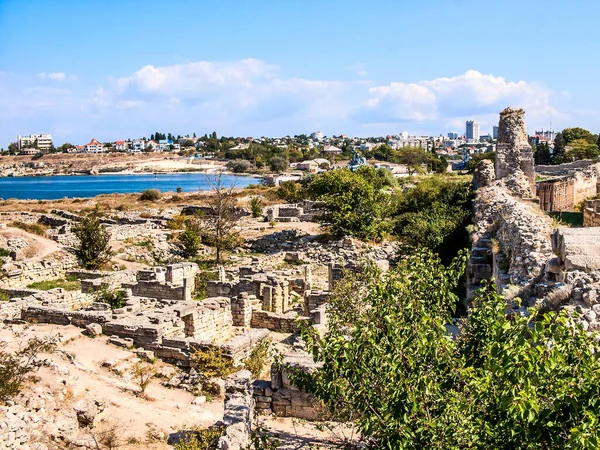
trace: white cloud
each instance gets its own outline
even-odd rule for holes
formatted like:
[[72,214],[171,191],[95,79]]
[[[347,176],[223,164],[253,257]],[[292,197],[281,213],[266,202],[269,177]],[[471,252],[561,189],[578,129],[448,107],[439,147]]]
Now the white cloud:
[[[328,134],[371,135],[384,135],[404,130],[416,133],[442,133],[448,131],[462,131],[465,120],[473,118],[480,120],[483,131],[491,131],[491,126],[497,122],[499,111],[508,106],[525,108],[529,127],[545,126],[551,121],[556,125],[570,126],[570,117],[557,112],[556,101],[562,99],[564,109],[568,109],[565,96],[536,82],[507,80],[499,76],[485,74],[472,70],[461,75],[410,82],[397,80],[378,85],[361,77],[366,70],[362,63],[345,68],[355,74],[351,81],[323,80],[285,76],[279,67],[257,59],[244,59],[236,61],[215,62],[204,61],[166,66],[147,65],[126,76],[109,79],[99,87],[84,86],[85,80],[69,85],[72,89],[57,89],[39,79],[58,81],[75,80],[75,75],[59,72],[39,74],[39,78],[5,75],[0,80],[0,116],[5,121],[0,126],[1,138],[24,128],[42,128],[50,133],[55,128],[77,130],[83,140],[94,134],[97,138],[114,139],[162,130],[178,133],[215,131],[228,135],[271,135],[296,134],[321,129]],[[77,137],[65,136],[65,140],[77,141]],[[583,121],[576,126],[587,126]]]
[[534,82],[518,81],[507,81],[502,77],[483,74],[474,70],[470,70],[456,77],[423,80],[415,83],[393,82],[389,84],[369,88],[370,98],[365,104],[366,108],[361,116],[366,119],[371,116],[379,122],[428,122],[430,126],[434,125],[446,127],[450,124],[456,124],[466,118],[479,118],[483,125],[490,126],[498,120],[498,112],[507,106],[524,107],[529,118],[556,117],[561,116],[552,104],[553,92],[542,85]]
[[67,75],[63,72],[53,72],[49,73],[41,72],[39,75],[39,77],[46,79],[46,78],[51,80],[58,81],[65,81]]

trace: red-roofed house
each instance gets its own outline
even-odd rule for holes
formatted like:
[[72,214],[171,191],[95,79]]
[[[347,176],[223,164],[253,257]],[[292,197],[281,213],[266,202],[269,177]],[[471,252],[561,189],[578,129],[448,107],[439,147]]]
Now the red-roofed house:
[[117,141],[116,140],[112,148],[116,151],[127,151],[129,147],[128,146],[126,142],[127,141],[121,140]]
[[104,151],[104,147],[103,149],[102,144],[94,138],[92,138],[92,139],[89,143],[84,146],[84,151],[87,153],[100,153]]

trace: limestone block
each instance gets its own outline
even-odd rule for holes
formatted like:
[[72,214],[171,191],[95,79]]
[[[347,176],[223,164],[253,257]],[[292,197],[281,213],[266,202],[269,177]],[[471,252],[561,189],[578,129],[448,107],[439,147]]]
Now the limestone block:
[[102,327],[100,324],[96,323],[91,323],[86,326],[86,330],[88,334],[90,337],[94,337],[98,336],[102,334]]

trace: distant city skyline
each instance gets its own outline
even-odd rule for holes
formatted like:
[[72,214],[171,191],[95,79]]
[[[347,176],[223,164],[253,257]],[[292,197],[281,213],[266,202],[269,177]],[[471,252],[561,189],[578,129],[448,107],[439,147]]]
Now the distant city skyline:
[[[101,141],[148,136],[156,130],[178,134],[217,132],[219,136],[275,136],[308,134],[321,129],[325,135],[383,136],[407,131],[415,135],[439,135],[464,129],[466,120],[478,120],[484,133],[492,133],[500,111],[508,106],[525,109],[528,129],[559,130],[579,125],[595,133],[600,132],[600,91],[593,76],[597,62],[591,57],[598,43],[593,20],[600,6],[591,0],[576,2],[563,14],[551,13],[565,8],[558,0],[492,3],[483,8],[474,0],[432,0],[425,2],[334,0],[318,3],[318,19],[312,13],[317,3],[306,1],[245,0],[193,2],[184,0],[144,2],[138,0],[70,2],[66,0],[42,1],[0,0],[0,27],[3,36],[0,48],[0,146],[5,148],[20,135],[50,133],[56,143],[84,144],[94,137]],[[531,63],[540,54],[557,55],[552,65]],[[466,32],[447,27],[449,17],[469,25]],[[568,54],[570,61],[586,61],[586,71],[572,63],[561,64],[560,54]],[[531,26],[531,18],[539,16],[539,10],[547,11],[541,28]],[[493,33],[496,23],[510,24],[510,32]],[[402,32],[391,22],[381,18],[402,18]],[[101,25],[101,32],[90,32],[90,22]],[[468,45],[469,57],[460,53]]]

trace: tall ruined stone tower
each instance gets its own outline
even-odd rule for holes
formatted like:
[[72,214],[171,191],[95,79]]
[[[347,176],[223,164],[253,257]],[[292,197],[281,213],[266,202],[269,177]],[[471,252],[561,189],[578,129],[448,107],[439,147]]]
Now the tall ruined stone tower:
[[524,117],[524,109],[515,109],[508,107],[500,113],[495,169],[496,179],[506,179],[506,183],[513,193],[523,197],[532,198],[535,193],[535,175],[533,151],[528,141]]

